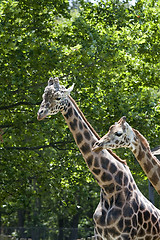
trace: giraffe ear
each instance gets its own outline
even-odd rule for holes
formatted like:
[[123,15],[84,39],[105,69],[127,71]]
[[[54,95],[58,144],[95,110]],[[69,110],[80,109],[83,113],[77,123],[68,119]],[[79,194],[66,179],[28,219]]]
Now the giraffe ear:
[[53,85],[54,81],[54,78],[50,77],[48,81],[48,86],[49,86]]
[[126,116],[123,116],[121,119],[122,123],[125,123],[126,121]]
[[65,96],[71,95],[70,94],[73,89],[75,84],[73,82],[72,86],[67,89],[66,90],[64,93]]
[[54,88],[58,90],[59,90],[59,78],[58,77],[54,78],[52,77],[50,78],[49,78],[48,82],[48,86],[54,85]]
[[[122,116],[118,122],[118,124],[119,124],[123,126],[124,125],[126,121],[126,117],[124,115],[123,118]],[[116,123],[115,122],[115,124],[116,124]]]
[[126,121],[126,117],[124,116],[120,119],[120,123],[124,131],[127,131],[128,127],[128,123]]

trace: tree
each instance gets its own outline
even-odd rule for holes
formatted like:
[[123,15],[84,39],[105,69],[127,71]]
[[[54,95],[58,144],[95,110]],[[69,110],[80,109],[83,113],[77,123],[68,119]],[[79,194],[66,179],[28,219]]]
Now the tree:
[[[108,127],[124,115],[133,127],[140,130],[153,148],[159,144],[160,131],[159,118],[159,41],[159,28],[158,24],[159,10],[158,1],[138,1],[135,6],[129,6],[127,2],[115,1],[101,1],[96,4],[80,1],[79,11],[70,11],[68,1],[58,1],[54,2],[46,0],[37,2],[26,0],[24,1],[3,1],[0,5],[1,16],[0,39],[1,44],[0,71],[1,84],[0,99],[1,121],[0,126],[1,132],[0,187],[1,195],[0,199],[2,222],[3,226],[14,227],[18,225],[22,227],[41,227],[45,232],[45,227],[55,227],[54,236],[56,236],[56,231],[60,226],[70,228],[75,218],[81,227],[93,227],[92,216],[99,198],[99,189],[87,168],[62,117],[50,118],[38,123],[36,116],[41,100],[41,96],[50,76],[59,76],[61,81],[65,85],[75,83],[75,90],[72,95],[75,99],[89,121],[101,136],[108,131]],[[129,160],[129,165],[140,189],[147,196],[146,177],[130,153],[123,150],[118,150],[118,155]],[[159,201],[159,196],[155,195],[155,205],[160,208]],[[71,231],[66,233],[60,232],[68,237],[72,235]]]

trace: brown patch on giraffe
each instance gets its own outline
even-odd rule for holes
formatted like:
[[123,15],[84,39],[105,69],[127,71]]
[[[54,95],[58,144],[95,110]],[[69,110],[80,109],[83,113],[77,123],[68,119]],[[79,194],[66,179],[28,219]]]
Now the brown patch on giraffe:
[[85,138],[89,141],[91,138],[90,133],[86,130],[85,129],[84,134]]
[[87,164],[89,168],[92,166],[93,162],[93,156],[91,155],[92,156],[88,156],[86,159]]
[[143,222],[142,212],[140,210],[138,213],[138,222],[141,226]]
[[81,131],[83,128],[83,126],[81,122],[79,122],[79,127]]
[[110,147],[113,148],[116,146],[113,144],[111,144]]
[[[134,142],[135,140],[134,145],[138,146],[137,145],[137,136],[134,136]],[[135,132],[133,128],[132,128],[134,132]]]
[[152,214],[151,219],[153,224],[154,223],[157,221],[157,217],[156,219],[155,215]]
[[113,174],[117,171],[117,167],[112,163],[110,165],[109,171]]
[[156,234],[156,229],[153,225],[153,230],[152,231],[153,235]]
[[160,229],[158,221],[157,222],[155,225],[155,227],[156,229],[158,233]]
[[157,165],[157,161],[156,163],[155,159],[152,159],[152,163],[153,165]]
[[137,150],[138,149],[134,149],[133,152],[133,154],[136,154]]
[[108,172],[103,172],[102,176],[101,177],[102,182],[109,181],[113,180],[112,179],[112,178],[111,174],[107,173]]
[[143,227],[145,230],[147,228],[147,224],[148,223],[144,222]]
[[117,192],[122,190],[122,187],[120,185],[116,185],[116,190]]
[[153,167],[152,163],[149,161],[146,162],[148,163],[144,163],[144,168],[146,172],[147,173],[151,172],[150,171]]
[[105,224],[104,225],[106,224],[106,216],[107,212],[103,209],[102,210],[102,216],[100,218],[100,223],[103,223],[99,225],[101,225]]
[[147,150],[145,145],[144,145],[142,141],[141,144],[142,148],[145,152]]
[[[129,181],[128,177],[124,175],[124,186],[127,186]],[[129,190],[133,190],[133,189],[130,189],[131,188],[131,186],[129,187]],[[129,185],[131,185],[129,184]]]
[[123,193],[121,191],[117,196],[115,201],[115,205],[120,208],[122,208],[125,202],[125,197]]
[[110,163],[109,159],[105,157],[101,157],[101,164],[102,168],[107,170],[108,169],[109,161]]
[[148,158],[152,158],[152,154],[149,152],[147,152],[147,156]]
[[148,222],[147,233],[149,233],[150,235],[152,227],[151,222]]
[[87,154],[87,153],[91,152],[91,149],[89,144],[88,143],[84,143],[80,148],[83,153],[83,154]]
[[154,172],[151,178],[150,179],[150,180],[153,184],[154,186],[158,183],[159,179],[156,173],[157,172]]
[[121,217],[117,225],[120,232],[121,231],[122,231],[124,227],[124,219],[122,218]]
[[[131,235],[131,239],[132,239],[136,236],[137,230],[137,226],[136,228],[132,228]],[[133,222],[137,222],[135,221],[137,220],[135,216],[131,219],[135,219],[134,220]],[[146,237],[146,240],[150,240],[152,239],[147,239]]]
[[115,208],[111,209],[108,213],[107,220],[107,225],[109,226],[110,225],[114,225],[116,221],[120,218],[121,218],[122,212],[123,211],[119,208]]
[[140,228],[139,233],[138,231],[138,236],[141,237],[143,237],[145,234],[145,232],[143,228]]
[[83,141],[83,137],[81,133],[79,133],[81,132],[77,133],[75,137],[77,142],[77,144],[79,144]]
[[143,213],[144,215],[144,220],[147,221],[149,220],[151,216],[149,211],[147,210]]
[[[104,228],[104,236],[108,236],[108,228]],[[102,238],[102,240],[103,240],[103,239]]]
[[119,140],[117,140],[116,139],[115,144],[118,144],[119,142]]
[[68,114],[70,118],[73,114],[73,111],[71,106],[68,110]]
[[92,172],[96,174],[97,175],[99,175],[101,171],[100,169],[93,168]]
[[[138,211],[138,205],[135,199],[132,200],[132,204],[133,212],[136,214]],[[135,221],[133,225],[136,227],[136,223]],[[134,216],[135,216],[135,215],[134,214]]]
[[99,159],[96,157],[95,156],[94,163],[94,167],[98,168],[99,166]]
[[113,193],[115,189],[115,185],[112,183],[108,185],[104,185],[102,186],[104,190],[107,194]]
[[144,158],[145,154],[140,145],[139,148],[139,152],[137,156],[138,161],[140,161]]
[[77,127],[77,119],[73,119],[73,121],[69,123],[72,130],[75,130]]
[[70,107],[67,112],[64,116],[66,117],[64,118],[68,118],[67,119],[73,115],[73,112],[72,107]]
[[115,181],[120,185],[122,185],[123,176],[123,172],[122,171],[118,171],[115,177]]
[[122,140],[120,143],[121,146],[124,146],[124,142]]

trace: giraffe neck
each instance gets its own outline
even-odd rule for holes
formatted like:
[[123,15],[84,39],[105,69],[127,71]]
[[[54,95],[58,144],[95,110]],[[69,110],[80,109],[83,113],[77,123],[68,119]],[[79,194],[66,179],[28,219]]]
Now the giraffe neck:
[[124,175],[128,176],[128,172],[129,170],[123,162],[123,164],[114,157],[114,155],[106,150],[101,151],[98,153],[92,151],[92,147],[95,142],[99,139],[99,137],[89,123],[88,123],[83,114],[77,106],[73,99],[70,97],[68,97],[67,101],[67,109],[64,111],[62,113],[68,125],[70,130],[72,133],[77,145],[85,160],[89,169],[95,177],[97,181],[100,186],[108,196],[108,198],[116,193],[116,189],[122,189],[123,182],[122,181]]
[[133,129],[134,133],[135,133],[136,139],[132,144],[132,145],[131,149],[136,158],[150,181],[158,193],[160,194],[160,163],[158,159],[153,155],[150,149],[149,145],[147,141],[137,130]]

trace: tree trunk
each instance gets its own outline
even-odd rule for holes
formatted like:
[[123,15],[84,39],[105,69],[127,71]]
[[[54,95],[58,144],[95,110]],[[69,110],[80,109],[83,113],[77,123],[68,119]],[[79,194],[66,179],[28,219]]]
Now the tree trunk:
[[59,230],[58,240],[63,240],[64,234],[63,230],[64,224],[64,220],[61,218],[58,220]]
[[70,235],[69,240],[73,240],[77,239],[78,235],[78,230],[79,216],[79,212],[76,212],[78,213],[74,215],[72,221],[72,230]]
[[25,215],[25,210],[21,208],[19,209],[18,210],[18,223],[19,233],[19,237],[22,238],[24,237],[24,229]]

